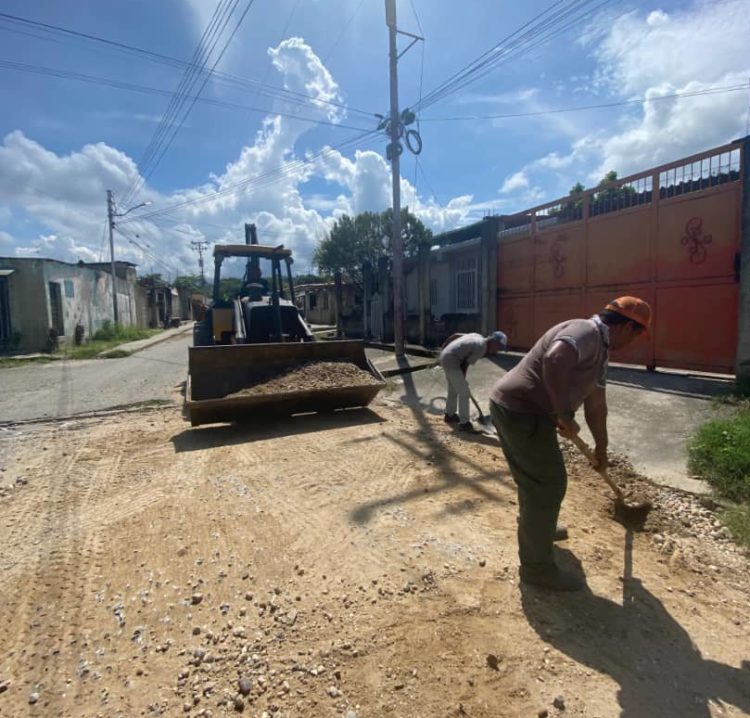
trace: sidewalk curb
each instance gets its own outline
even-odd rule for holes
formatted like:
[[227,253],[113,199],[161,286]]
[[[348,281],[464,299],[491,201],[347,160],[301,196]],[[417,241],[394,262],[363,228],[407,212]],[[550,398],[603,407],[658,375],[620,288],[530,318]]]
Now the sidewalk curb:
[[[166,330],[150,339],[144,340],[135,340],[135,342],[127,342],[111,348],[98,354],[97,358],[104,358],[111,352],[122,351],[127,352],[132,355],[173,338],[181,336],[189,331],[192,332],[195,322],[191,320],[187,326],[174,330]],[[137,342],[147,342],[140,347],[133,349],[129,349],[128,345]]]

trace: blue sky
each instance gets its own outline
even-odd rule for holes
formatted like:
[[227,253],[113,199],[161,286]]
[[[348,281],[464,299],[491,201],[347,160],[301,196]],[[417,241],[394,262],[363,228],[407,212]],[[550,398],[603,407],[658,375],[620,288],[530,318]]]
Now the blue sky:
[[[390,177],[384,158],[385,137],[373,137],[305,164],[299,160],[375,126],[371,114],[388,110],[387,33],[383,0],[255,0],[216,70],[316,98],[299,105],[280,100],[277,92],[210,78],[180,131],[146,181],[139,180],[139,164],[184,70],[90,41],[47,33],[0,17],[0,255],[47,256],[72,261],[102,256],[106,188],[129,206],[147,200],[153,205],[130,216],[161,212],[147,220],[124,223],[117,237],[117,255],[168,275],[196,270],[190,239],[240,240],[243,221],[255,221],[266,241],[282,241],[296,251],[299,269],[306,269],[314,245],[340,213],[383,209],[388,204]],[[750,15],[745,0],[609,2],[582,22],[424,110],[419,124],[424,144],[419,173],[412,156],[405,152],[402,167],[403,200],[436,232],[471,222],[486,211],[513,212],[556,198],[578,180],[589,185],[610,168],[624,175],[745,135],[750,91],[746,90],[641,103],[640,99],[749,84]],[[397,0],[400,28],[426,36],[400,62],[400,104],[408,107],[425,94],[554,3],[487,0]],[[40,1],[4,0],[2,12],[131,45],[188,61],[217,6],[217,0]],[[516,118],[448,121],[444,118],[535,112],[636,99],[622,107]],[[39,67],[151,88],[166,94],[127,91],[119,87],[38,74]],[[242,0],[213,53],[214,59],[248,0]],[[347,127],[333,127],[280,116],[279,111]]]

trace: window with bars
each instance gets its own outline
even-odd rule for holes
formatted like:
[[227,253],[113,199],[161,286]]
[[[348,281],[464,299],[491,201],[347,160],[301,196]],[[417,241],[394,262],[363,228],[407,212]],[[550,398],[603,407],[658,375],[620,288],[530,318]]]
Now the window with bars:
[[475,311],[477,308],[477,262],[476,257],[457,260],[456,273],[456,311]]

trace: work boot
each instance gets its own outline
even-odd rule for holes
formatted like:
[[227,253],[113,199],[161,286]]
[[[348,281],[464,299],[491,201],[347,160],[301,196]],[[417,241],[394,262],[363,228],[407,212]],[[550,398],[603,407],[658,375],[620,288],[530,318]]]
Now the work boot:
[[474,434],[478,434],[483,433],[473,425],[471,421],[467,421],[459,424],[458,426],[458,430],[467,433]]
[[555,531],[554,538],[555,542],[568,540],[569,534],[567,527],[558,524]]
[[460,422],[459,416],[456,414],[444,414],[444,422],[448,424],[455,424]]
[[519,571],[521,582],[528,585],[532,585],[552,590],[569,592],[581,590],[585,585],[583,580],[577,574],[554,565],[547,569],[531,569],[525,566],[521,566]]

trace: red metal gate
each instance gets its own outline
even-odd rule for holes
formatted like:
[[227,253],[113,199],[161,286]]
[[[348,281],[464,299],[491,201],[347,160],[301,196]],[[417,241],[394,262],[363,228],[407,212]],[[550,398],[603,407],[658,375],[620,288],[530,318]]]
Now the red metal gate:
[[508,218],[498,236],[498,326],[508,333],[511,347],[527,350],[548,327],[569,318],[594,314],[613,298],[629,293],[648,301],[654,310],[653,335],[612,356],[613,361],[709,371],[733,372],[737,343],[742,145],[730,144],[620,180],[610,185],[559,200]]

